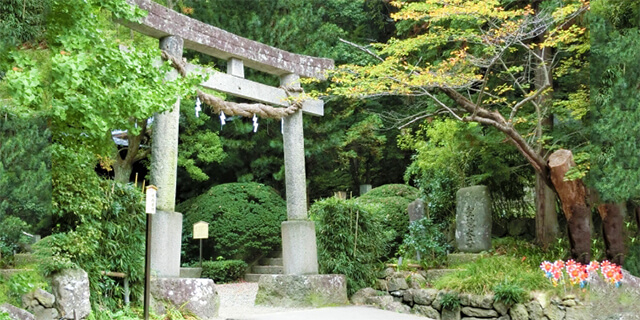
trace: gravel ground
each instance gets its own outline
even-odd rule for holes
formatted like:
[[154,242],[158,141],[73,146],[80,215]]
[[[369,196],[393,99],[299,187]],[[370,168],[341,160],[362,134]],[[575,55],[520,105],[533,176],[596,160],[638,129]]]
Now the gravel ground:
[[253,315],[273,313],[286,311],[301,310],[303,308],[286,308],[274,307],[256,306],[254,304],[259,284],[255,283],[244,282],[242,283],[220,284],[216,286],[220,299],[219,319],[237,319]]

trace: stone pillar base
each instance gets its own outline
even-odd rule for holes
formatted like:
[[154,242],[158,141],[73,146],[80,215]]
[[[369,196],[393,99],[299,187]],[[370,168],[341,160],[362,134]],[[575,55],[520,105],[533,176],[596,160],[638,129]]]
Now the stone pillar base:
[[157,211],[152,217],[151,227],[152,232],[151,237],[151,267],[153,275],[161,278],[170,277],[180,277],[180,258],[182,238],[182,214],[177,212],[161,211]]
[[217,319],[219,308],[219,297],[213,280],[209,279],[177,278],[157,278],[151,280],[150,290],[152,299],[151,305],[156,314],[166,314],[165,304],[171,305],[175,308],[189,312],[201,319]]
[[282,241],[284,274],[289,275],[305,275],[318,274],[317,248],[316,244],[315,225],[313,221],[305,220],[282,221]]
[[261,305],[281,307],[320,307],[342,305],[350,304],[347,297],[346,278],[344,275],[334,275],[261,275],[259,282],[259,286],[255,302],[256,305]]

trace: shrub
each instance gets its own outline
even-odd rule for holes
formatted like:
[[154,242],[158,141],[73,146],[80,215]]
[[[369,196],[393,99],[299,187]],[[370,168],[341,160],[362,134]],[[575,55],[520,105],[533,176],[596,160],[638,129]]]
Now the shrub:
[[281,222],[286,219],[286,202],[270,187],[256,183],[232,183],[215,186],[196,198],[186,201],[178,206],[177,210],[184,213],[183,236],[184,261],[195,261],[199,255],[199,245],[191,239],[192,225],[199,221],[209,222],[209,235],[210,239],[203,241],[203,259],[209,259],[220,256],[225,258],[240,259],[248,262],[279,247],[281,243]]
[[[25,231],[29,231],[30,227],[24,221],[17,217],[13,216],[7,216],[0,220],[0,256],[10,258],[14,251],[19,251],[20,244],[28,244],[30,239],[21,232]],[[2,265],[1,261],[0,265]]]
[[420,253],[422,262],[428,267],[436,267],[444,264],[446,260],[446,255],[453,249],[447,241],[446,237],[441,227],[433,223],[431,219],[425,217],[412,223],[409,227],[409,233],[405,237],[400,249],[401,254],[408,254],[413,257]]
[[391,232],[392,239],[389,245],[388,251],[385,255],[386,259],[394,256],[408,231],[409,222],[409,218],[407,210],[409,204],[420,196],[418,189],[406,185],[398,184],[390,184],[377,187],[356,200],[365,206],[370,212],[378,217],[382,223],[384,229]]
[[361,198],[368,198],[373,199],[377,198],[394,197],[401,197],[406,199],[410,201],[410,202],[420,197],[419,190],[415,188],[408,185],[402,184],[387,184],[375,188],[360,197]]
[[248,266],[243,260],[220,260],[218,261],[203,261],[202,266],[202,277],[212,279],[216,283],[225,283],[237,281],[243,277]]
[[44,277],[34,270],[24,270],[6,277],[0,276],[0,304],[7,302],[15,306],[21,306],[22,302],[21,296],[38,288],[47,290],[48,284]]
[[494,294],[494,301],[500,301],[509,306],[515,304],[524,302],[527,298],[528,294],[523,288],[516,284],[505,279],[504,281],[497,285],[493,288]]
[[320,272],[327,274],[334,273],[346,275],[349,296],[362,288],[373,285],[381,261],[386,253],[389,240],[389,235],[385,232],[377,218],[358,202],[353,200],[342,200],[334,198],[314,202],[310,209],[310,216],[316,223],[316,232]]
[[624,268],[628,271],[633,275],[640,278],[640,244],[636,244],[629,247],[628,254],[625,258],[624,264]]
[[104,271],[113,271],[127,273],[129,280],[132,296],[140,296],[143,290],[145,227],[145,217],[141,191],[131,186],[101,179],[94,172],[92,158],[86,158],[87,163],[82,164],[81,155],[68,151],[63,155],[57,155],[62,159],[68,159],[71,167],[63,162],[54,167],[54,210],[58,222],[57,232],[43,239],[34,246],[35,253],[39,260],[38,269],[46,275],[68,268],[79,267],[88,272],[93,307],[103,306],[114,307],[122,300],[123,287],[119,282],[100,273]]
[[459,294],[454,292],[448,292],[441,296],[441,304],[443,309],[452,310],[454,310],[460,307],[461,303],[459,296]]

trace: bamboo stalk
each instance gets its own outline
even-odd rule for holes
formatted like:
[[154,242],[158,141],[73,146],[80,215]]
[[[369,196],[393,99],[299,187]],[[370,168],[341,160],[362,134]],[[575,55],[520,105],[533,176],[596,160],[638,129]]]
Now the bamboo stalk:
[[359,215],[359,211],[360,210],[356,211],[356,220],[355,231],[354,248],[354,258],[356,255],[357,245],[358,227]]

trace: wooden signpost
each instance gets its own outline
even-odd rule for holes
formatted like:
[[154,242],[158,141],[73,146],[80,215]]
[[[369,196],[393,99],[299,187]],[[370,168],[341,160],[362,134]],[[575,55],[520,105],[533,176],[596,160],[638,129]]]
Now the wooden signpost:
[[203,221],[199,221],[193,225],[193,239],[199,239],[200,245],[199,260],[200,268],[202,268],[202,239],[208,239],[208,231],[209,223]]
[[144,300],[144,319],[147,320],[149,319],[150,284],[150,269],[151,237],[151,229],[152,215],[156,213],[157,195],[157,188],[153,185],[149,185],[146,189],[146,200],[145,202],[146,206],[145,210],[146,214],[146,234],[145,265]]

